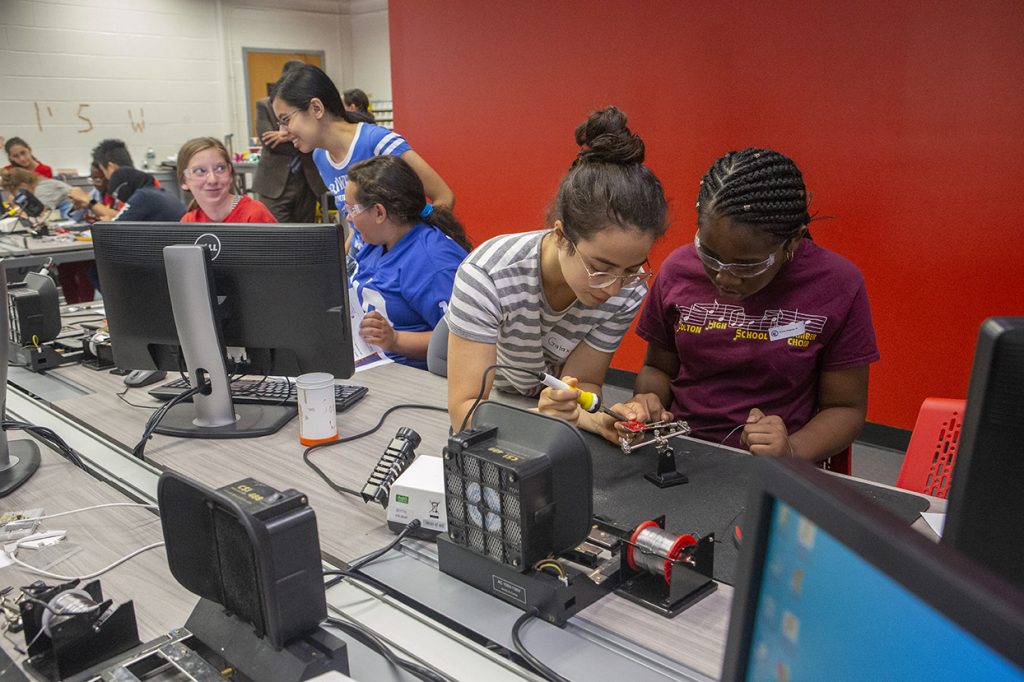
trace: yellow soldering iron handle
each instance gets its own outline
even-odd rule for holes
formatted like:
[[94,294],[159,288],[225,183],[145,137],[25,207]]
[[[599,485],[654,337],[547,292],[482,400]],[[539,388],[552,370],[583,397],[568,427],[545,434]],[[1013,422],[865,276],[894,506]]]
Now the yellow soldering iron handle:
[[[586,411],[591,413],[595,413],[599,410],[601,405],[600,398],[597,394],[585,391],[575,388],[575,390],[579,390],[579,395],[576,402]],[[574,390],[574,388],[558,378],[545,373],[541,382],[545,385],[553,388],[560,389]]]

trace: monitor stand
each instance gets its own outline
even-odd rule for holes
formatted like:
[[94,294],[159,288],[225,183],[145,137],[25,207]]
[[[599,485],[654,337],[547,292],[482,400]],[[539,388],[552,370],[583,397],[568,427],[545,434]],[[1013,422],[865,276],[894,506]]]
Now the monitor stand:
[[297,408],[289,406],[267,405],[234,405],[231,398],[224,350],[214,312],[214,300],[208,266],[209,251],[204,247],[193,245],[174,245],[165,247],[163,252],[174,319],[182,351],[192,385],[199,376],[210,384],[210,393],[194,395],[192,403],[182,403],[170,408],[155,429],[156,433],[179,437],[206,438],[248,438],[272,434],[297,415]]
[[[35,473],[40,463],[40,452],[37,444],[30,440],[8,441],[6,431],[0,428],[0,497],[10,494]],[[0,341],[3,348],[0,370],[0,415],[6,416],[6,401],[8,366],[7,352],[10,344],[6,340],[10,338],[9,327],[6,270],[0,262],[0,301],[3,301],[3,309],[0,313]]]

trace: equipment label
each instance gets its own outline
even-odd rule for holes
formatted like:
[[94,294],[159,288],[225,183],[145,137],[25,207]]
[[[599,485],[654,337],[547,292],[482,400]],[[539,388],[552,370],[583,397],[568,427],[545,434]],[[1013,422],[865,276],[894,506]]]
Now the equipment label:
[[526,592],[525,588],[492,574],[492,590],[498,594],[513,599],[526,605]]

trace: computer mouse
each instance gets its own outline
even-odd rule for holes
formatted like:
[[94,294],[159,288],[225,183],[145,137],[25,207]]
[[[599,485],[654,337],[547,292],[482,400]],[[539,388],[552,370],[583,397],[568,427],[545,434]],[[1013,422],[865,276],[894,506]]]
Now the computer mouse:
[[164,380],[168,374],[164,371],[158,370],[135,370],[124,376],[123,382],[126,386],[134,388],[143,387]]

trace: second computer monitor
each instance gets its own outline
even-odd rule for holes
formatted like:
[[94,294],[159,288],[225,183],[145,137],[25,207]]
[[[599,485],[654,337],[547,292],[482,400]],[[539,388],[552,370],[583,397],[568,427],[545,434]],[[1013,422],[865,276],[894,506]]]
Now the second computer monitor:
[[723,680],[839,680],[1024,679],[1024,600],[996,576],[965,557],[935,543],[831,477],[804,464],[766,458],[758,462],[760,477],[747,509],[748,525],[740,560],[723,671]]
[[347,282],[342,229],[331,225],[147,223],[98,223],[92,231],[99,278],[109,323],[115,362],[123,369],[162,369],[175,372],[184,369],[168,288],[163,250],[165,246],[198,244],[208,249],[213,301],[222,341],[230,357],[240,358],[244,347],[248,365],[228,365],[231,372],[293,376],[308,372],[329,372],[337,378],[349,378],[354,370],[351,332],[347,307]]
[[942,541],[962,551],[1024,589],[1024,493],[1024,330],[1024,317],[993,317],[982,324],[978,339],[961,435],[949,493],[949,503]]

